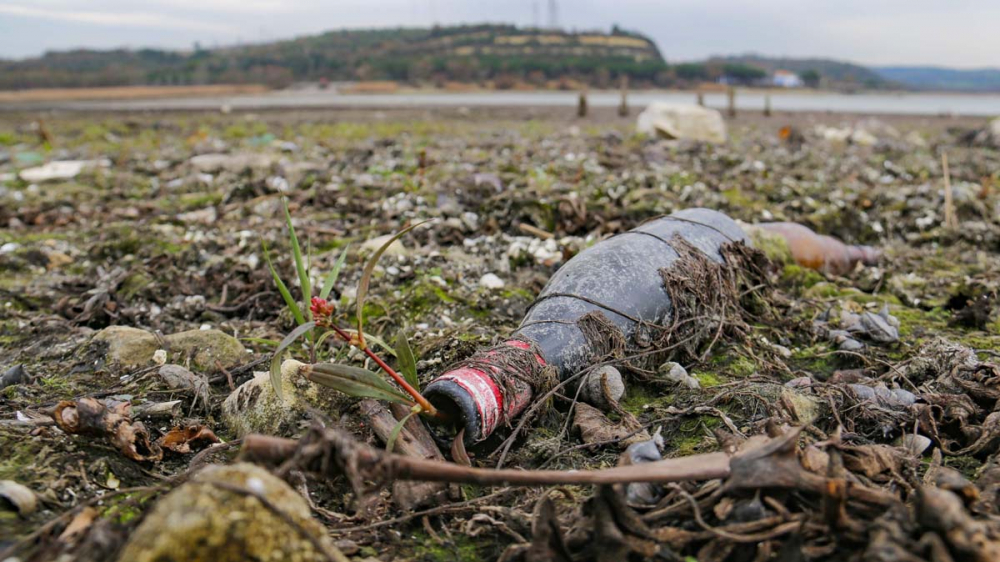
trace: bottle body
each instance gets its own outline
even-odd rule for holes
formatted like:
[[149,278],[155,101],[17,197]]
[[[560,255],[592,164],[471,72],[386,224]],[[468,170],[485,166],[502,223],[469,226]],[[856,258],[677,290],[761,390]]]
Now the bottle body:
[[[424,392],[429,400],[462,420],[467,443],[480,442],[502,424],[509,423],[531,401],[534,385],[524,382],[538,378],[518,371],[538,367],[552,370],[562,380],[589,366],[601,345],[581,320],[596,315],[615,333],[626,353],[637,350],[643,325],[668,325],[672,314],[672,303],[660,272],[678,263],[680,255],[674,246],[679,239],[714,262],[722,263],[721,247],[727,243],[748,239],[737,223],[722,213],[706,209],[688,209],[643,224],[632,230],[609,238],[581,252],[566,263],[554,274],[506,345],[527,346],[536,363],[521,361],[517,364],[495,364],[488,355],[482,355],[471,365],[451,370],[429,384]],[[498,353],[496,348],[485,353]]]

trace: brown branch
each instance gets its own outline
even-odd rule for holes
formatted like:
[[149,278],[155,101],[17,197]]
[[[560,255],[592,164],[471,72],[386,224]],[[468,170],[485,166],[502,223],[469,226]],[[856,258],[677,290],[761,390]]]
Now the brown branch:
[[[404,480],[479,484],[486,485],[521,485],[526,486],[572,484],[609,484],[633,482],[646,482],[659,483],[726,478],[729,474],[729,457],[723,453],[712,453],[665,460],[651,463],[589,471],[563,471],[496,469],[468,467],[446,462],[390,454],[358,443],[354,451],[356,467],[378,466],[379,474],[389,480]],[[297,448],[297,441],[262,435],[248,435],[244,440],[241,456],[248,460],[270,464],[278,464],[294,455]],[[340,468],[334,464],[328,464],[329,477],[340,474]]]

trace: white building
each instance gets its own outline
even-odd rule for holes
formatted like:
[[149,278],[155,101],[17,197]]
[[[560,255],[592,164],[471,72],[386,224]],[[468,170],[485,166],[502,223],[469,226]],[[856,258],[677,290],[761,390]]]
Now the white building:
[[773,73],[772,80],[772,84],[779,87],[790,88],[804,87],[804,82],[796,73],[785,70],[777,70]]

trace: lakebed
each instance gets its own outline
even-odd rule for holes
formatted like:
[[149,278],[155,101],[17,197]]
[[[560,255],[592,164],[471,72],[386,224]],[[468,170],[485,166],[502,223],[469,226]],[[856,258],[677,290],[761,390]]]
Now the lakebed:
[[[16,547],[24,560],[114,557],[135,526],[190,467],[192,454],[167,453],[160,462],[137,462],[97,439],[66,434],[47,420],[57,403],[87,396],[141,403],[182,401],[178,413],[146,424],[154,438],[176,425],[204,426],[226,443],[240,437],[241,425],[227,422],[220,406],[233,389],[265,369],[269,352],[295,325],[267,269],[262,239],[286,281],[295,277],[281,199],[286,198],[299,237],[308,250],[315,285],[347,247],[347,264],[333,292],[337,322],[350,327],[368,241],[424,219],[436,219],[409,234],[379,263],[364,309],[366,331],[389,342],[404,327],[414,348],[421,382],[513,330],[547,279],[566,259],[598,240],[678,209],[708,206],[748,223],[788,219],[845,240],[884,248],[883,263],[836,278],[798,267],[776,248],[766,306],[743,318],[747,330],[724,336],[702,357],[678,357],[698,386],[681,388],[653,373],[627,373],[625,398],[598,424],[579,420],[570,396],[557,397],[517,440],[506,463],[519,468],[583,469],[613,466],[621,453],[621,439],[582,448],[584,435],[623,436],[622,427],[662,430],[665,458],[717,451],[753,436],[807,424],[802,450],[845,456],[839,478],[922,505],[913,489],[947,467],[979,487],[968,520],[985,526],[996,508],[994,412],[1000,339],[996,302],[1000,277],[1000,150],[975,132],[987,126],[985,119],[780,113],[771,118],[744,113],[729,123],[730,140],[721,145],[643,138],[608,108],[578,120],[570,108],[389,108],[247,112],[7,113],[0,115],[0,372],[20,364],[31,377],[0,392],[0,478],[24,485],[40,498],[34,513],[0,512],[0,548]],[[346,481],[299,477],[292,483],[309,491],[314,515],[352,556],[392,559],[496,559],[507,545],[532,538],[532,514],[544,490],[455,486],[443,508],[423,517],[406,516],[384,491],[358,503]],[[795,538],[802,551],[829,558],[837,548],[860,555],[872,544],[915,550],[926,533],[952,539],[925,520],[887,523],[888,511],[849,505],[846,523],[831,534],[819,506],[830,499],[795,493],[717,494],[710,484],[682,489],[703,501],[712,525],[757,533],[801,523],[801,532],[768,535],[754,548],[777,552]],[[678,530],[659,542],[624,526],[619,531],[637,550],[654,542],[678,558],[725,559],[737,543],[695,524],[684,495],[674,490],[655,511],[639,508],[651,528]],[[320,387],[307,407],[269,427],[282,436],[300,436],[315,419],[381,447],[355,401]],[[111,326],[142,329],[170,362],[209,382],[206,389],[171,387],[151,355],[123,360],[92,341]],[[877,313],[885,307],[898,322],[898,340],[843,353],[826,328],[847,314]],[[161,341],[191,331],[230,335],[243,349],[207,360]],[[589,517],[580,506],[601,496],[585,486],[554,493],[556,521],[567,528]],[[28,182],[17,173],[53,160],[85,161],[73,176]],[[911,392],[914,404],[865,401],[850,384]],[[362,366],[364,356],[330,339],[319,358]],[[946,226],[942,153],[947,155],[956,226]],[[97,512],[76,536],[63,533],[87,501]],[[474,465],[495,466],[498,442],[469,451]],[[204,461],[230,462],[238,448],[220,448]],[[915,451],[913,428],[930,443]]]

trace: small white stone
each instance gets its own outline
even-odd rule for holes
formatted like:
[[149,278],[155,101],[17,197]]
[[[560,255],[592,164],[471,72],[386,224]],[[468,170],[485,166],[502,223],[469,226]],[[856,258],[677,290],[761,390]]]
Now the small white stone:
[[479,283],[480,286],[487,289],[498,289],[503,288],[505,284],[503,280],[496,275],[492,273],[487,273],[480,278]]
[[161,366],[165,364],[167,359],[167,354],[166,350],[162,349],[157,349],[153,355],[153,360],[157,365]]

